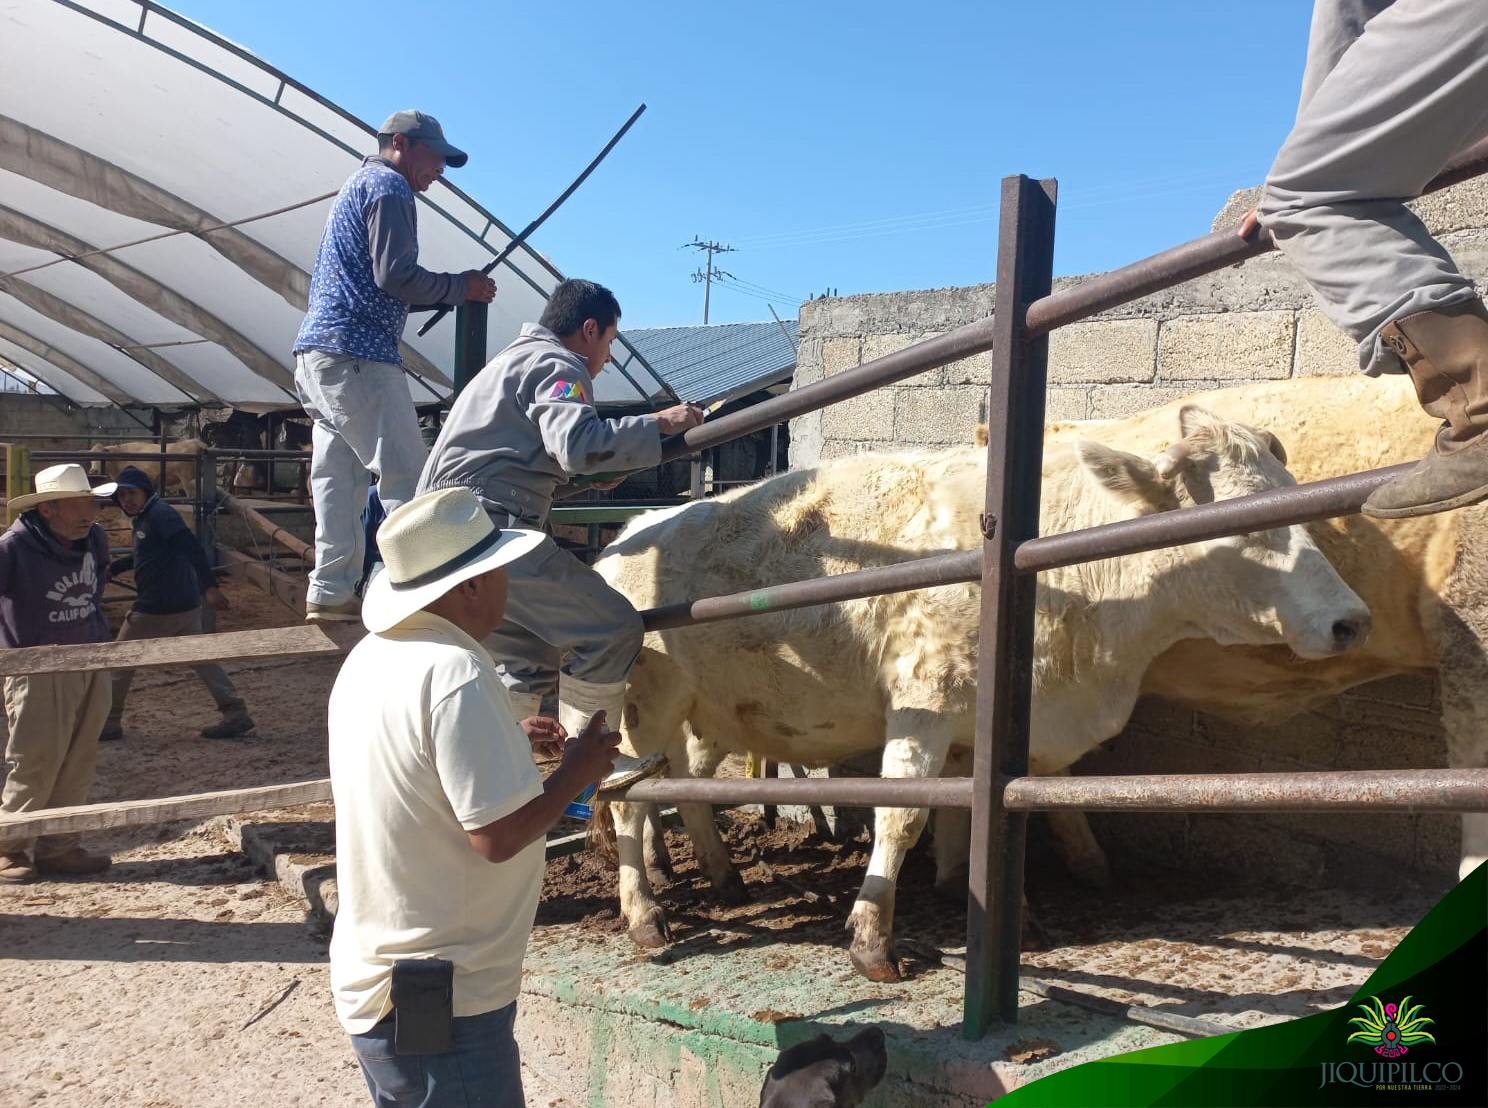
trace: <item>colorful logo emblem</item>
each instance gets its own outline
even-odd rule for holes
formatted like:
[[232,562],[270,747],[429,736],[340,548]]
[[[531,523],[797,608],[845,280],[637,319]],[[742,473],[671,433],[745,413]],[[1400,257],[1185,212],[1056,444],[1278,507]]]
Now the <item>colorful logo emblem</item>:
[[585,398],[582,386],[578,381],[570,382],[559,380],[551,390],[549,399],[570,399],[583,401]]
[[1347,1042],[1358,1041],[1370,1046],[1382,1057],[1393,1058],[1406,1054],[1410,1046],[1425,1042],[1435,1043],[1434,1037],[1422,1029],[1435,1021],[1422,1015],[1423,1005],[1410,1006],[1411,997],[1407,996],[1398,1007],[1395,1003],[1382,1004],[1377,997],[1371,997],[1373,1008],[1366,1004],[1358,1005],[1367,1015],[1348,1020],[1352,1024],[1359,1024],[1361,1029],[1349,1035]]

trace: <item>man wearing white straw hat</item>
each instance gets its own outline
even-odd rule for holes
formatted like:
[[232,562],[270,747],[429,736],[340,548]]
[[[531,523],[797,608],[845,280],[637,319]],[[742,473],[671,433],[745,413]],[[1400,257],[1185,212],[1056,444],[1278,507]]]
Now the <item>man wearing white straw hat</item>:
[[[35,475],[35,492],[13,499],[9,506],[23,512],[0,538],[0,648],[104,642],[112,639],[100,605],[109,562],[107,534],[95,521],[98,497],[110,497],[116,489],[112,483],[92,488],[81,465],[67,464],[46,468]],[[99,736],[110,705],[110,677],[106,671],[4,677],[4,692],[8,734],[5,752],[6,772],[0,811],[11,814],[84,804],[93,780]],[[35,880],[39,874],[84,875],[100,873],[112,863],[107,855],[87,852],[75,833],[29,838],[0,838],[0,883],[19,884]]]
[[[482,640],[504,617],[508,563],[536,548],[543,536],[536,531],[497,530],[470,489],[450,488],[415,497],[389,514],[378,534],[384,568],[373,575],[363,599],[362,618],[371,633],[352,650],[337,677],[328,708],[330,768],[335,803],[339,907],[330,953],[332,987],[339,1021],[350,1036],[374,1101],[378,1106],[521,1105],[523,1100],[513,1025],[526,945],[535,915],[544,864],[544,835],[572,797],[611,771],[619,738],[598,712],[574,739],[555,721],[532,717],[520,723]],[[562,763],[544,782],[532,753],[555,754],[562,747]]]

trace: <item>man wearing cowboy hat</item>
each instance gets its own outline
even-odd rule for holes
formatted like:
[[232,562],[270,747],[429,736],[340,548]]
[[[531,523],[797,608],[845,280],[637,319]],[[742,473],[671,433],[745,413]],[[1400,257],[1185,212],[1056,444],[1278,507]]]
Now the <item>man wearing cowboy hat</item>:
[[[0,648],[104,642],[111,638],[100,604],[108,565],[108,541],[103,528],[96,523],[96,498],[112,496],[114,483],[91,488],[82,466],[64,463],[35,474],[35,492],[13,499],[9,507],[24,511],[0,538]],[[4,677],[4,698],[9,731],[5,753],[7,771],[0,811],[10,814],[85,803],[93,779],[100,731],[108,711],[110,680],[106,671]],[[111,858],[82,849],[77,833],[0,840],[0,883],[17,884],[35,880],[39,872],[66,875],[96,874],[108,868]]]
[[[531,530],[497,530],[472,491],[459,486],[416,497],[390,513],[377,536],[385,565],[368,583],[361,616],[370,633],[350,652],[337,678],[328,705],[330,770],[335,802],[339,907],[330,949],[331,981],[339,1021],[349,1034],[377,1106],[522,1105],[520,1069],[513,1029],[523,956],[535,914],[544,866],[544,835],[573,796],[610,772],[620,735],[605,730],[601,712],[572,740],[556,721],[530,718],[520,723],[482,640],[504,617],[508,563],[536,548],[544,536]],[[554,754],[562,747],[562,763],[544,782],[534,763],[533,751]]]

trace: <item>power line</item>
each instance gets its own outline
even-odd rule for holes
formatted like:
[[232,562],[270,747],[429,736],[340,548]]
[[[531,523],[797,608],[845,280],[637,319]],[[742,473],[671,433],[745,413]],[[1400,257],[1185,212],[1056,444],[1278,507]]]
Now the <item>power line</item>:
[[714,241],[701,241],[695,235],[693,241],[679,248],[695,248],[706,252],[705,266],[691,275],[694,283],[701,281],[705,284],[705,296],[703,318],[703,325],[708,324],[711,283],[714,278],[732,277],[732,275],[717,269],[713,264],[713,257],[715,253],[733,252],[734,248]]

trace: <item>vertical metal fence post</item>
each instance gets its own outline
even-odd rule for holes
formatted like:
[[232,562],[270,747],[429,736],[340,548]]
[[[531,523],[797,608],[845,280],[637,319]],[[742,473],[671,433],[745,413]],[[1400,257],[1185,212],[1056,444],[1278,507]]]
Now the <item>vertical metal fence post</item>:
[[454,393],[457,397],[463,389],[486,364],[488,304],[472,301],[456,306],[456,340],[454,378]]
[[[217,470],[215,456],[211,451],[201,451],[196,454],[198,539],[204,551],[209,566],[215,569],[219,563],[216,534],[217,492]],[[216,630],[215,610],[207,603],[201,606],[203,629],[209,633]]]
[[993,1021],[1016,1022],[1026,815],[1003,810],[995,792],[998,775],[1024,776],[1027,772],[1036,579],[1014,573],[1013,556],[1018,544],[1038,534],[1043,424],[1046,388],[1047,338],[1028,338],[1025,327],[1027,304],[1050,293],[1056,185],[1053,180],[1039,182],[1017,176],[1003,179],[993,347],[988,406],[988,443],[975,745],[964,1037],[978,1040]]

